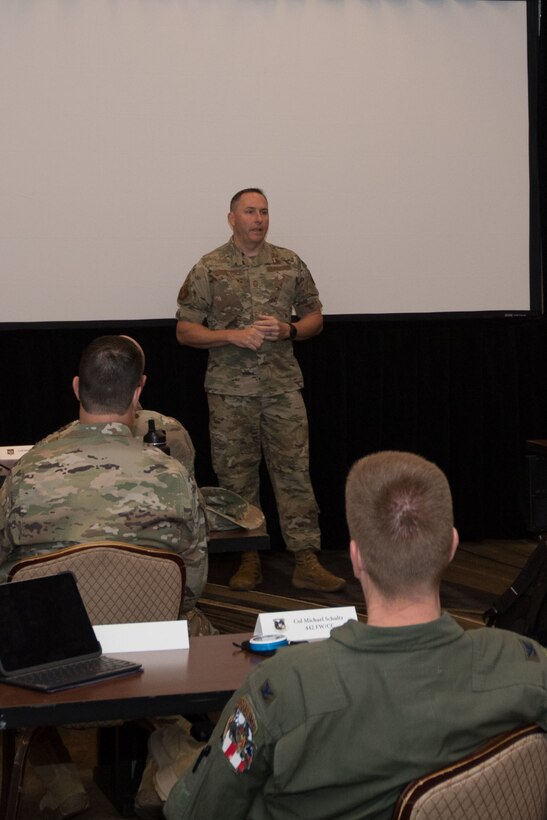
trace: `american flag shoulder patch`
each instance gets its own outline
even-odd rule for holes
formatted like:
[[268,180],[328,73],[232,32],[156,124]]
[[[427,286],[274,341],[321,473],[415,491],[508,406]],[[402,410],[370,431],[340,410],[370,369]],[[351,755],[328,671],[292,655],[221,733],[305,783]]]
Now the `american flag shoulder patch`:
[[254,737],[256,733],[257,724],[255,715],[251,704],[248,698],[244,696],[237,701],[233,712],[227,720],[222,737],[222,750],[227,760],[237,773],[241,773],[251,768],[255,748]]

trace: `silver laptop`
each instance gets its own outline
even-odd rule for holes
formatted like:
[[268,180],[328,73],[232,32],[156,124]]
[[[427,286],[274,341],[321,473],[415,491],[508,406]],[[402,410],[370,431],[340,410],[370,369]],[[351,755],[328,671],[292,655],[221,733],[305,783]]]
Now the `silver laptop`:
[[28,580],[0,584],[0,682],[47,692],[55,692],[110,678],[142,671],[141,664],[103,655],[78,589],[74,573],[64,572],[59,574]]

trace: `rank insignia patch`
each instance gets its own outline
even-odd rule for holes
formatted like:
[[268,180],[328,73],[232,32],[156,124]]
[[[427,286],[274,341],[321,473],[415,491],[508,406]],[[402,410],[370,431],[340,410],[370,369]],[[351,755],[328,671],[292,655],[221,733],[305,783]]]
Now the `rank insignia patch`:
[[269,704],[275,699],[275,695],[272,689],[268,679],[265,680],[260,689],[261,696],[266,703]]
[[536,650],[534,646],[531,642],[521,639],[520,643],[524,651],[525,656],[527,660],[531,660],[534,661],[539,662],[539,658]]
[[188,297],[189,292],[189,288],[186,282],[184,282],[179,291],[178,297],[178,301],[184,302],[183,301]]
[[253,739],[256,729],[256,719],[252,708],[247,698],[242,698],[236,703],[235,710],[226,723],[222,738],[222,750],[230,765],[238,772],[244,772],[251,767],[255,746]]

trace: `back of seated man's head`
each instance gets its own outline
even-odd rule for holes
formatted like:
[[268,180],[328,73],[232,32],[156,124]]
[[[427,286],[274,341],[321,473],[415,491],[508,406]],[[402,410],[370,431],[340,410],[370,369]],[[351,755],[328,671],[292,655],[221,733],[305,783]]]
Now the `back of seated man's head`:
[[431,590],[438,586],[442,574],[450,560],[454,536],[452,500],[448,482],[443,472],[435,465],[421,457],[410,453],[387,451],[364,457],[355,463],[349,474],[346,486],[346,511],[351,540],[355,541],[363,559],[363,566],[378,590],[387,598],[403,595],[412,590]]
[[80,359],[79,374],[79,399],[85,411],[91,414],[102,415],[123,415],[130,406],[136,389],[142,381],[144,361],[142,352],[133,340],[124,336],[101,336],[92,341],[85,349]]

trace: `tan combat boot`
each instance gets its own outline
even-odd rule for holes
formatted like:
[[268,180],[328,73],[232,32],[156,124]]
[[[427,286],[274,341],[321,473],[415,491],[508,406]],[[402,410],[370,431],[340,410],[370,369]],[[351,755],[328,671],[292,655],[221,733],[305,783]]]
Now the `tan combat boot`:
[[328,592],[337,591],[341,589],[346,583],[344,579],[334,575],[327,570],[319,563],[316,552],[311,549],[307,549],[294,552],[296,564],[292,579],[292,585],[297,588]]
[[69,764],[51,764],[37,767],[36,772],[47,787],[46,792],[40,802],[40,809],[43,815],[50,820],[66,820],[85,812],[90,806],[89,797],[82,784],[74,763]]
[[40,809],[43,815],[50,820],[66,820],[86,811],[90,806],[90,801],[77,769],[71,759],[70,754],[56,728],[50,727],[36,734],[29,748],[28,758],[45,789],[45,793],[40,802]]
[[256,586],[262,582],[262,575],[259,554],[255,551],[248,551],[243,553],[241,560],[240,566],[236,572],[229,580],[229,587],[234,590],[245,591],[253,590]]

